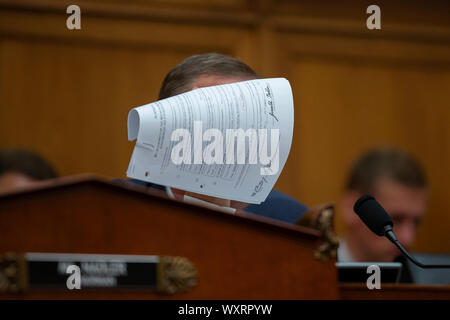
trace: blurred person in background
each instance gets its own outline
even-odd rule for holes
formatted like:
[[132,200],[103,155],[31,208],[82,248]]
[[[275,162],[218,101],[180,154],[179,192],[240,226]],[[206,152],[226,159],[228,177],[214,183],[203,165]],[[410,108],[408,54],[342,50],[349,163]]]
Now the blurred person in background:
[[4,150],[0,150],[0,193],[3,192],[14,190],[29,186],[35,184],[37,181],[54,178],[58,176],[55,170],[46,160],[36,153],[27,150],[19,149],[6,149]]
[[394,222],[394,231],[399,241],[406,249],[410,249],[415,240],[418,227],[426,211],[428,194],[425,173],[419,161],[409,154],[394,148],[378,148],[368,151],[356,160],[349,174],[345,191],[340,203],[340,210],[346,230],[345,236],[341,241],[338,252],[338,260],[342,262],[392,262],[400,255],[400,251],[384,237],[379,237],[369,230],[355,213],[353,207],[358,198],[364,194],[372,194],[386,210]]

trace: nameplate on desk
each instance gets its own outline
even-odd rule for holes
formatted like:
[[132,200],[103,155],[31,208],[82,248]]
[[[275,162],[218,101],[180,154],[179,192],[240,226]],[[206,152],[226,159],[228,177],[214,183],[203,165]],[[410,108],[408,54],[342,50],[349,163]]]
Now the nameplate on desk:
[[336,262],[336,266],[338,271],[338,276],[339,282],[366,283],[367,279],[371,275],[373,271],[370,271],[372,266],[378,267],[380,274],[380,283],[399,283],[401,278],[402,264],[398,262]]
[[114,290],[118,289],[145,290],[169,294],[190,290],[195,286],[197,277],[196,269],[188,259],[181,257],[170,257],[151,255],[122,255],[88,254],[36,253],[14,254],[0,254],[0,292],[19,292],[27,290],[52,289],[67,290],[88,290],[97,289]]

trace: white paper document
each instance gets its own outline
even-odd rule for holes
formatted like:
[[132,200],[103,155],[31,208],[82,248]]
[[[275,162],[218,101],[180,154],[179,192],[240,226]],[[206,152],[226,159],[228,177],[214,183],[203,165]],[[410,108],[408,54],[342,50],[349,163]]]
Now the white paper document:
[[292,91],[288,80],[281,78],[271,78],[246,81],[197,89],[172,97],[132,109],[128,115],[128,139],[137,141],[127,171],[128,177],[210,196],[256,204],[264,201],[276,182],[288,157],[292,140],[294,115]]

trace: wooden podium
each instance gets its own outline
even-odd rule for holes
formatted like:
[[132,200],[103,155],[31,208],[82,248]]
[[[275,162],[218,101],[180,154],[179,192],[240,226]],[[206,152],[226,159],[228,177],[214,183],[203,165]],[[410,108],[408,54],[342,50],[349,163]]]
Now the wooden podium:
[[97,176],[84,175],[47,181],[26,190],[0,195],[0,255],[7,252],[22,253],[26,252],[84,254],[145,255],[169,257],[184,257],[194,264],[197,274],[197,284],[187,292],[171,294],[157,292],[153,290],[123,290],[116,289],[82,290],[30,289],[14,293],[4,291],[3,273],[7,273],[0,260],[0,299],[450,299],[450,287],[403,285],[383,285],[381,290],[368,290],[364,284],[338,284],[334,258],[322,261],[315,258],[318,249],[323,247],[325,239],[319,230],[284,223],[246,213],[231,214],[186,204],[168,199],[164,192],[135,185],[116,182]]
[[0,253],[11,252],[22,253],[26,252],[179,256],[189,259],[198,271],[197,285],[190,291],[171,295],[142,290],[36,290],[30,289],[21,293],[1,293],[0,298],[29,299],[230,299],[335,299],[339,297],[335,259],[323,262],[314,258],[314,253],[322,243],[321,234],[318,230],[287,224],[245,213],[231,214],[186,204],[168,199],[164,192],[143,187],[114,182],[99,176],[84,176],[68,177],[44,182],[32,188],[18,192],[0,195]]

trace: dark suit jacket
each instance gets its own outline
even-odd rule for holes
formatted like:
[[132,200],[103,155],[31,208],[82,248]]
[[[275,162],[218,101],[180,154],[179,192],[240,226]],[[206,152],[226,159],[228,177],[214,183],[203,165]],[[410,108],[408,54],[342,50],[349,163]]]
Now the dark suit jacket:
[[[269,194],[265,201],[260,204],[251,204],[244,208],[244,211],[281,221],[295,224],[301,216],[303,216],[309,209],[304,205],[293,198],[276,190],[272,190]],[[152,188],[167,191],[165,186],[150,183],[133,179],[129,180],[117,179],[116,182],[133,183]]]

